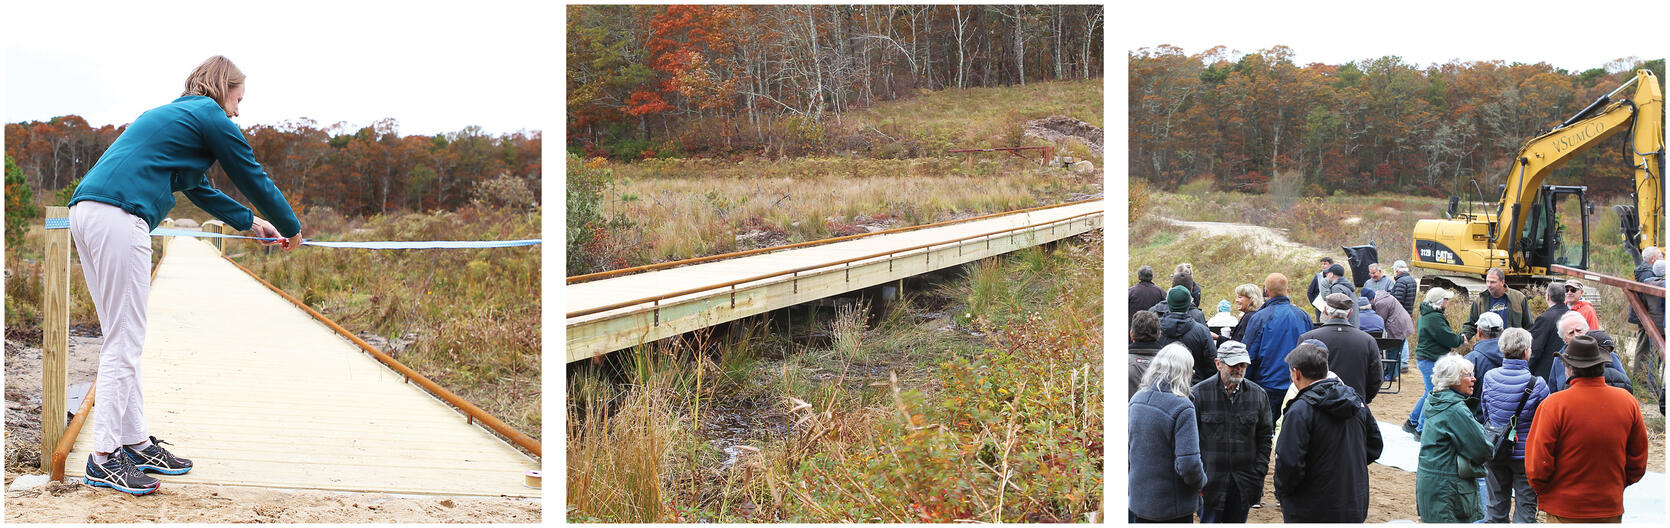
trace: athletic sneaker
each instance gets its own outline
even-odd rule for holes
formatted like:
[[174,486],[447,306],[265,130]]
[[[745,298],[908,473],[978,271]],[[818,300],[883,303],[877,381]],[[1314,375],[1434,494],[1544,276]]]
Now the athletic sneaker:
[[137,451],[124,445],[120,450],[141,471],[175,475],[185,474],[193,468],[190,460],[177,457],[160,446],[166,442],[158,439],[154,436],[150,436],[151,446]]
[[129,458],[118,453],[112,453],[104,464],[95,463],[94,455],[89,454],[85,475],[85,482],[91,486],[112,488],[116,490],[135,495],[144,495],[156,491],[160,485],[160,481],[141,472]]

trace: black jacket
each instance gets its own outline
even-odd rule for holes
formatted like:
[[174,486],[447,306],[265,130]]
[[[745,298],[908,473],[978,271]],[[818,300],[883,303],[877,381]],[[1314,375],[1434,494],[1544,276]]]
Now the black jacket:
[[1415,304],[1418,293],[1418,283],[1409,273],[1402,273],[1395,278],[1393,287],[1391,293],[1404,307],[1407,312],[1411,314],[1419,314],[1415,310]]
[[1207,476],[1207,483],[1202,491],[1205,507],[1214,509],[1223,507],[1232,488],[1240,495],[1241,504],[1257,504],[1263,493],[1264,478],[1268,472],[1274,429],[1274,420],[1263,389],[1250,381],[1243,381],[1234,396],[1228,395],[1218,374],[1193,386],[1191,392],[1198,422],[1200,450]]
[[1172,312],[1163,315],[1160,322],[1161,332],[1159,342],[1162,347],[1173,342],[1180,342],[1189,349],[1194,360],[1194,372],[1191,383],[1197,383],[1216,373],[1216,367],[1213,361],[1216,356],[1210,331],[1205,325],[1184,314]]
[[[1204,325],[1207,320],[1204,316],[1203,312],[1197,307],[1190,307],[1187,313],[1191,319]],[[1159,317],[1163,318],[1166,314],[1170,312],[1169,308],[1165,302],[1161,301],[1148,309]]]
[[1151,364],[1161,346],[1158,342],[1133,342],[1128,345],[1128,360],[1129,380],[1128,397],[1132,397],[1140,388],[1141,379]]
[[1340,380],[1362,396],[1364,403],[1371,403],[1379,391],[1382,372],[1381,356],[1375,339],[1347,322],[1339,319],[1330,319],[1320,327],[1300,336],[1301,343],[1307,339],[1318,339],[1327,345],[1330,371],[1334,372]]
[[1528,362],[1531,373],[1542,378],[1552,386],[1550,372],[1555,362],[1554,353],[1564,348],[1565,344],[1558,332],[1558,321],[1569,309],[1566,304],[1562,303],[1552,306],[1535,319],[1530,330],[1532,338],[1532,356]]
[[1275,495],[1281,505],[1284,522],[1316,522],[1361,523],[1366,520],[1369,484],[1367,465],[1379,458],[1383,446],[1381,436],[1372,413],[1350,387],[1333,379],[1324,379],[1302,389],[1286,409],[1282,433],[1277,441],[1274,474]]
[[1128,289],[1129,308],[1128,321],[1138,312],[1158,302],[1164,302],[1166,292],[1150,281],[1142,281]]

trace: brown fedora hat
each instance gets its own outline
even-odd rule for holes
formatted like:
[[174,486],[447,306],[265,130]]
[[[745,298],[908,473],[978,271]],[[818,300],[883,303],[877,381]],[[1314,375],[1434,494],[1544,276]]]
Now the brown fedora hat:
[[1588,367],[1609,362],[1611,357],[1602,354],[1598,343],[1594,338],[1587,335],[1580,335],[1575,337],[1569,342],[1560,358],[1568,365],[1574,368]]

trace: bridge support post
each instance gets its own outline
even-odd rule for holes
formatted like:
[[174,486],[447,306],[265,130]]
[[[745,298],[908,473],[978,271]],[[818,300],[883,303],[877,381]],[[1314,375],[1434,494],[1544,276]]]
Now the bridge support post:
[[[66,387],[67,383],[67,346],[70,278],[69,259],[71,238],[69,229],[50,229],[45,231],[45,270],[43,299],[43,357],[40,466],[44,470],[51,472],[52,454],[66,430],[67,411]],[[48,207],[46,219],[68,219],[68,207]]]
[[[168,246],[174,237],[169,236],[159,237],[157,252],[159,258],[166,256]],[[161,228],[172,229],[177,226],[173,218],[165,218],[160,225]]]
[[[222,222],[218,220],[212,220],[201,224],[201,231],[220,234],[225,234],[227,226]],[[225,238],[209,238],[207,241],[220,253],[224,256],[225,250]]]

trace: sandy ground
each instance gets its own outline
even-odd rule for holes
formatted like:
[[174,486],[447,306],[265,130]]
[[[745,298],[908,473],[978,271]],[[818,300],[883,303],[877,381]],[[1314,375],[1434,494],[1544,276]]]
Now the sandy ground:
[[540,523],[542,501],[505,498],[417,497],[372,494],[290,491],[255,488],[164,484],[157,492],[139,497],[71,482],[22,491],[7,491],[4,498],[6,523],[61,522],[76,523],[137,522],[313,523],[424,522],[447,523]]
[[1234,223],[1185,221],[1167,218],[1161,219],[1176,226],[1193,229],[1212,236],[1237,236],[1256,240],[1261,248],[1269,252],[1281,254],[1296,254],[1310,260],[1329,253],[1322,250],[1290,241],[1280,232],[1267,227]]
[[[25,471],[38,467],[40,454],[40,418],[41,408],[42,350],[38,347],[30,347],[11,340],[5,340],[5,391],[6,405],[5,428],[5,465],[8,476],[20,470]],[[97,360],[102,344],[102,337],[94,335],[92,330],[72,328],[69,340],[67,384],[72,391],[81,391],[75,397],[84,396],[86,384],[92,382],[97,372]]]
[[[1370,489],[1370,506],[1366,522],[1381,523],[1397,520],[1418,521],[1415,499],[1415,473],[1372,463],[1369,467]],[[1242,224],[1210,222],[1190,222],[1167,219],[1172,224],[1206,231],[1216,235],[1236,235],[1256,238],[1273,251],[1292,252],[1307,256],[1325,254],[1321,250],[1289,241],[1281,233],[1265,227]],[[1395,424],[1403,423],[1424,389],[1419,372],[1411,366],[1398,394],[1379,394],[1369,408],[1377,420]],[[1261,508],[1252,509],[1248,522],[1261,523],[1282,523],[1281,511],[1273,495],[1273,478],[1267,475]],[[1661,433],[1650,435],[1649,471],[1664,472],[1665,435]],[[1656,406],[1642,406],[1648,418],[1659,415]],[[1407,435],[1400,430],[1383,431],[1382,436]],[[1545,514],[1539,513],[1539,521],[1546,520]]]

